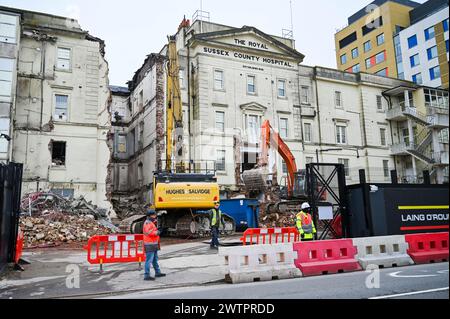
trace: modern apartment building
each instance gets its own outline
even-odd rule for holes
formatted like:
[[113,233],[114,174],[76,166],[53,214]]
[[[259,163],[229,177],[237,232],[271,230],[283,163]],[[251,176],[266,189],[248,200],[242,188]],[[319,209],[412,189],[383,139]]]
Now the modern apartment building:
[[107,143],[107,137],[111,124],[108,103],[110,96],[108,85],[108,65],[104,57],[104,43],[81,28],[77,21],[69,18],[5,7],[0,7],[0,131],[12,138],[10,142],[5,144],[5,139],[0,139],[0,159],[24,163],[23,188],[24,193],[42,190],[49,190],[68,197],[81,195],[94,204],[106,209],[111,208],[106,196],[107,168],[110,156]]
[[417,84],[436,88],[441,87],[447,89],[449,88],[449,9],[448,0],[430,0],[410,12],[411,25],[407,28],[399,32],[394,38],[396,50],[398,77],[408,80],[413,81]]
[[376,0],[371,3],[348,18],[348,25],[335,34],[335,41],[337,68],[340,70],[354,73],[363,72],[389,77],[398,77],[393,36],[403,29],[410,25],[410,11],[421,5],[416,2],[408,0]]

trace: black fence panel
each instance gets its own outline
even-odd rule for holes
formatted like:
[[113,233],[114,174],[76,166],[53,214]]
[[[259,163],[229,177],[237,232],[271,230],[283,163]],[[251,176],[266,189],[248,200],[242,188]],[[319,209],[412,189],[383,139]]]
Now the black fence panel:
[[7,165],[0,164],[0,273],[4,271],[8,263],[14,263],[16,242],[17,238],[19,224],[21,192],[23,165],[21,164],[11,163]]

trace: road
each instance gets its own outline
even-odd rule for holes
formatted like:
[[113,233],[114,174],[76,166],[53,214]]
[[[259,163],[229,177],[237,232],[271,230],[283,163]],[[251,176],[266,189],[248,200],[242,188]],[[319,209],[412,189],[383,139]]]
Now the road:
[[[217,285],[205,287],[190,287],[122,295],[117,295],[109,298],[132,299],[252,299],[262,299],[266,300],[275,299],[373,299],[449,299],[449,264],[445,263],[421,265],[399,268],[383,269],[379,271],[379,276],[364,271],[360,272],[285,280],[236,285]],[[379,288],[368,289],[365,282],[377,283],[379,278]]]

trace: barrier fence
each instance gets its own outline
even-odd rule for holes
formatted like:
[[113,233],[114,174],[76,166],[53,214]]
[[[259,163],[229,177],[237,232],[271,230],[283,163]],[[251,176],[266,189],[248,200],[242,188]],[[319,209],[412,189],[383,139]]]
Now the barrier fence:
[[100,265],[100,271],[103,271],[103,264],[124,263],[139,263],[139,269],[141,269],[141,263],[145,261],[145,252],[143,239],[143,235],[106,235],[104,236],[95,236],[90,239],[84,248],[87,252],[87,261],[91,264],[96,265]]
[[240,240],[244,246],[249,245],[270,244],[289,243],[298,242],[300,238],[300,235],[297,228],[293,227],[286,228],[281,228],[259,229],[248,229],[244,232],[243,236]]

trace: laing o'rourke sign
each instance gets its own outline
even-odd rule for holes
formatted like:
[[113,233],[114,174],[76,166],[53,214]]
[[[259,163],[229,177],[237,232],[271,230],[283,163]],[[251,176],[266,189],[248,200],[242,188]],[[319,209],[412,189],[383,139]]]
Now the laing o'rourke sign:
[[254,62],[276,66],[284,67],[289,68],[294,68],[294,64],[291,62],[283,60],[260,56],[232,51],[230,50],[219,49],[207,47],[203,47],[203,53],[211,55],[220,56],[228,58],[233,58],[238,59],[244,61]]
[[[436,225],[442,223],[449,223],[449,205],[443,205],[441,206],[398,206],[398,210],[401,215],[402,226],[401,226],[400,230],[404,231],[427,230],[438,230],[436,229],[444,230],[449,228],[448,225]],[[419,223],[424,224],[413,226],[407,224],[416,224]]]
[[[417,233],[440,232],[448,231],[449,227],[449,210],[448,187],[443,186],[425,187],[402,187],[400,185],[396,187],[388,187],[383,189],[384,197],[382,201],[385,206],[385,226],[387,229],[387,235],[393,235]],[[375,209],[372,209],[375,225],[378,219],[384,217],[377,215],[382,213]]]

